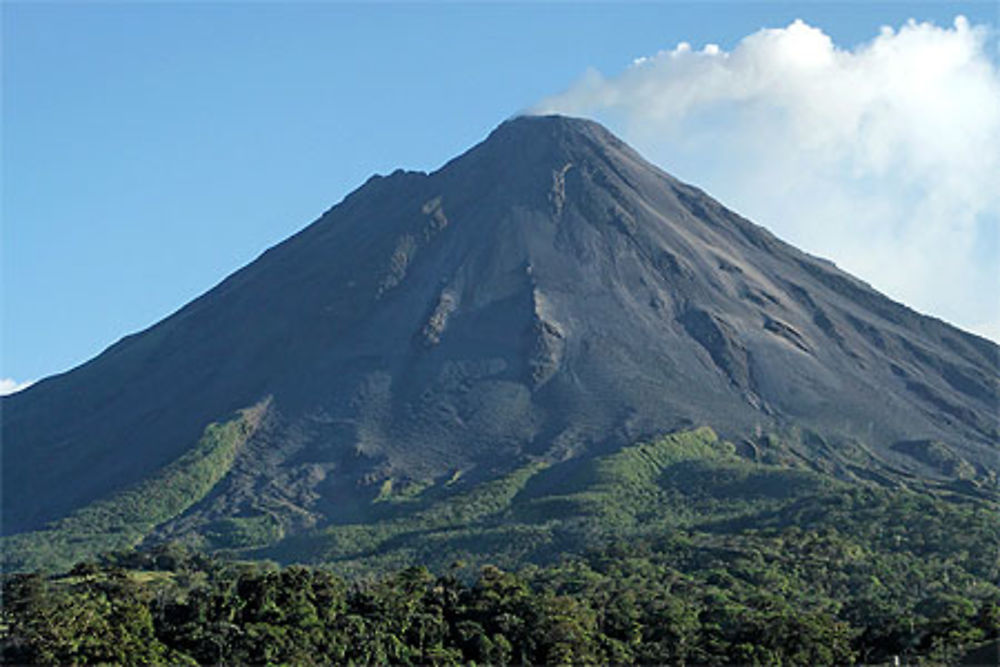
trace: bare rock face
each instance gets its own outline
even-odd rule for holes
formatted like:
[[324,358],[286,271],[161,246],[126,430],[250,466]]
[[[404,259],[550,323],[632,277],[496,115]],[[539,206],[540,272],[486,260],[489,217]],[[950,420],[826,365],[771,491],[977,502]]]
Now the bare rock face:
[[449,315],[454,311],[457,306],[457,298],[454,293],[447,291],[443,291],[427,323],[424,327],[421,333],[424,341],[427,345],[435,345],[439,343],[444,332]]
[[866,462],[920,475],[979,475],[999,471],[997,411],[1000,368],[997,345],[893,302],[829,263],[806,255],[651,165],[597,123],[564,117],[523,117],[502,124],[483,142],[432,174],[401,172],[373,178],[312,224],[160,323],[115,344],[94,360],[3,400],[3,531],[30,530],[145,477],[187,451],[207,424],[270,396],[270,415],[228,476],[200,507],[206,517],[264,511],[297,517],[285,525],[321,525],[338,517],[365,488],[387,478],[420,480],[452,475],[457,470],[487,476],[530,458],[560,458],[606,451],[639,437],[705,423],[737,441],[767,432],[802,433],[803,457],[817,441],[836,460],[839,444],[858,445],[869,454]]

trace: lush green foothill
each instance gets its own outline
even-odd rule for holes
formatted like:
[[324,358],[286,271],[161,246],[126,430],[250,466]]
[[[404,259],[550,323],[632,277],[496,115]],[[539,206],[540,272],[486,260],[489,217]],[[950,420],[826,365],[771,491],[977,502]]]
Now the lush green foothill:
[[[288,538],[268,520],[245,518],[210,525],[205,540],[220,547],[215,557],[172,543],[145,550],[108,553],[60,575],[10,574],[4,578],[2,637],[4,662],[52,664],[103,662],[489,664],[641,663],[652,664],[851,664],[958,662],[969,650],[989,654],[1000,629],[1000,529],[996,504],[988,492],[959,494],[949,484],[884,484],[842,479],[804,467],[747,460],[707,428],[660,438],[592,459],[562,463],[531,462],[488,481],[382,485],[367,518]],[[285,567],[254,557],[322,564]],[[764,460],[783,460],[777,447]]]

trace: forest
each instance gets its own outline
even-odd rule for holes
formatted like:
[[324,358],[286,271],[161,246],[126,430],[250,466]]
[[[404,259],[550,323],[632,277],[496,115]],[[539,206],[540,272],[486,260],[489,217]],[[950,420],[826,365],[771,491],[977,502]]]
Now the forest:
[[322,567],[224,561],[173,543],[147,550],[118,552],[53,575],[37,573],[7,575],[3,581],[2,654],[5,664],[462,664],[589,664],[754,665],[892,663],[896,655],[906,664],[970,663],[962,657],[978,647],[980,657],[995,649],[1000,625],[1000,590],[982,578],[913,563],[900,571],[890,562],[852,563],[851,543],[834,532],[789,531],[782,536],[785,556],[733,545],[706,548],[679,534],[656,541],[621,542],[546,566],[528,566],[514,573],[486,564],[470,577],[467,565],[458,562],[438,575],[422,566],[350,581]]

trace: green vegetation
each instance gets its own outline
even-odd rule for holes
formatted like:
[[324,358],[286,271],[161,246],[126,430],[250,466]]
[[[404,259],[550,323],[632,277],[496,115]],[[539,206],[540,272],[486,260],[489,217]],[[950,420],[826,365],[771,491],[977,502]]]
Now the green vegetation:
[[[641,524],[663,519],[672,499],[668,490],[658,483],[664,471],[690,460],[718,461],[733,457],[734,451],[731,445],[719,441],[711,429],[703,428],[695,431],[670,435],[655,441],[628,447],[613,455],[595,459],[574,470],[569,477],[558,482],[540,497],[528,498],[518,512],[525,517],[574,516],[595,518],[598,524],[617,531],[633,530]],[[545,489],[547,480],[538,480],[538,486]]]
[[976,469],[969,463],[955,453],[952,449],[942,442],[933,440],[917,440],[895,443],[893,449],[912,457],[938,472],[947,476],[963,479],[970,479],[976,477]]
[[[1000,627],[1000,516],[994,495],[978,487],[878,476],[866,481],[809,468],[774,439],[761,439],[749,458],[705,428],[634,445],[604,456],[554,463],[528,462],[491,480],[471,471],[434,482],[384,482],[365,515],[306,534],[284,536],[280,518],[267,514],[219,519],[203,529],[204,544],[229,558],[257,559],[256,564],[217,560],[170,545],[140,552],[121,552],[78,566],[64,576],[10,575],[4,580],[3,659],[13,662],[66,663],[98,661],[236,663],[388,662],[405,664],[508,663],[808,664],[889,663],[898,655],[905,663],[953,664],[968,650],[986,651]],[[162,476],[209,467],[223,475],[248,428],[237,421],[208,429],[197,451],[164,470]],[[144,533],[150,521],[71,523],[77,531],[125,527],[99,543],[115,550],[135,543],[117,537]],[[192,475],[192,499],[203,496],[218,477]],[[323,567],[280,569],[261,560],[322,562]],[[917,446],[916,453],[938,456],[941,448]],[[116,517],[137,517],[119,508]]]
[[269,514],[247,517],[234,517],[217,520],[208,525],[204,531],[204,536],[208,545],[214,549],[236,549],[261,546],[277,542],[284,536],[284,530],[279,519]]
[[340,562],[340,572],[362,575],[374,571],[402,568],[414,562],[441,562],[441,555],[434,556],[440,548],[453,548],[442,541],[473,540],[487,546],[505,544],[515,558],[526,555],[516,547],[521,540],[508,541],[510,535],[525,531],[519,526],[503,527],[503,520],[513,500],[530,478],[547,467],[543,462],[528,464],[498,478],[461,490],[449,483],[436,487],[419,487],[420,492],[407,491],[400,496],[391,496],[391,484],[385,484],[373,502],[373,517],[367,522],[332,526],[308,535],[291,537],[273,547],[234,551],[240,557],[271,558],[282,561]]
[[491,563],[512,569],[527,561],[542,563],[617,539],[656,536],[714,521],[733,520],[780,509],[795,499],[849,486],[821,473],[779,465],[755,463],[738,456],[733,445],[720,440],[710,428],[672,434],[597,458],[552,464],[531,462],[493,480],[476,483],[467,476],[436,485],[410,485],[397,494],[390,480],[383,483],[369,513],[350,524],[337,524],[263,548],[233,549],[233,556],[328,564],[342,575],[351,576],[398,569],[418,562],[438,570],[459,559],[473,566]]
[[154,475],[135,486],[105,499],[99,500],[52,524],[40,531],[5,537],[1,543],[5,570],[67,567],[79,560],[100,552],[133,547],[157,525],[177,516],[202,499],[229,471],[241,446],[254,431],[265,408],[260,405],[241,412],[230,421],[220,424],[210,424],[194,447]]
[[[967,651],[996,642],[1000,616],[1000,591],[985,585],[975,594],[963,594],[946,582],[910,596],[913,603],[895,606],[890,598],[866,597],[877,588],[878,567],[865,576],[847,575],[845,596],[837,602],[827,597],[830,585],[843,579],[843,561],[862,557],[833,537],[801,533],[785,535],[785,553],[698,546],[686,537],[615,545],[542,568],[535,567],[512,573],[487,565],[467,582],[450,571],[437,576],[421,566],[352,584],[323,568],[221,562],[168,545],[143,553],[120,553],[99,563],[82,563],[63,576],[14,575],[4,578],[0,646],[5,664],[163,663],[178,664],[662,664],[747,665],[889,663],[898,655],[907,665],[952,663]],[[791,561],[810,563],[810,572],[797,572]]]

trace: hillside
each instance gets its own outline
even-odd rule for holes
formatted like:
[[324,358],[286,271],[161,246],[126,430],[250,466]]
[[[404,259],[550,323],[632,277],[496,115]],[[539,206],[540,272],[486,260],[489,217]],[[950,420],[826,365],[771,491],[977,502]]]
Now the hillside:
[[[795,524],[798,501],[863,491],[996,509],[1000,347],[895,303],[826,261],[804,254],[652,165],[597,123],[562,117],[522,117],[503,123],[484,141],[433,173],[400,172],[373,178],[313,223],[152,328],[125,338],[82,366],[2,399],[2,526],[8,567],[60,564],[107,549],[172,539],[236,554],[337,563],[349,570],[466,552],[508,560],[549,557],[605,539],[608,527],[635,536],[682,526]],[[688,462],[660,458],[663,435],[696,448]],[[712,497],[730,487],[733,497]]]
[[[438,664],[893,664],[995,664],[1000,620],[1000,524],[995,506],[939,494],[839,482],[809,471],[741,459],[705,429],[633,446],[560,472],[559,467],[531,467],[444,499],[432,492],[394,494],[387,488],[378,503],[392,505],[381,520],[324,531],[295,546],[294,553],[331,563],[321,568],[216,560],[172,544],[108,555],[56,576],[5,576],[0,617],[0,652],[10,664],[68,664],[134,661],[179,664],[347,663]],[[507,571],[485,562],[508,562]]]

